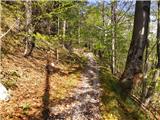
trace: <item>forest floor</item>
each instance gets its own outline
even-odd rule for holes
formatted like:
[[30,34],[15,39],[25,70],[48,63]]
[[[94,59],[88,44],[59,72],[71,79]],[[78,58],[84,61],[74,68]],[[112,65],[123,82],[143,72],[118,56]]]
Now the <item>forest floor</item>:
[[[98,119],[107,120],[147,120],[140,112],[136,105],[129,99],[126,101],[124,101],[120,98],[119,93],[118,79],[110,72],[109,68],[99,61],[92,53],[77,49],[73,54],[68,56],[68,53],[63,51],[60,54],[60,60],[56,67],[59,70],[49,76],[47,73],[45,67],[47,62],[46,59],[46,54],[40,50],[34,50],[32,57],[24,58],[21,51],[14,52],[13,54],[7,54],[3,57],[2,62],[2,66],[3,70],[0,76],[2,82],[8,89],[11,96],[10,100],[5,102],[0,101],[0,120],[63,120],[100,120]],[[55,56],[53,56],[53,61],[55,61]]]
[[81,81],[77,86],[70,94],[67,99],[65,99],[55,106],[51,107],[51,112],[50,119],[58,120],[62,119],[69,120],[100,120],[100,109],[99,111],[100,103],[100,86],[98,76],[98,67],[94,59],[94,55],[91,53],[84,53],[85,57],[89,58],[88,59],[88,62],[85,68],[85,70],[81,77]]
[[[83,70],[82,66],[78,62],[78,65],[75,61],[74,63],[69,63],[68,60],[69,58],[69,61],[73,61],[72,58],[68,57],[66,52],[62,52],[65,54],[61,54],[60,58],[63,58],[63,61],[60,60],[59,64],[56,64],[56,66],[59,70],[50,76],[48,81],[45,68],[47,62],[46,59],[46,53],[45,53],[40,50],[35,50],[33,53],[32,57],[24,58],[22,54],[23,53],[22,51],[16,52],[12,54],[6,54],[4,58],[3,56],[2,63],[2,69],[0,77],[1,77],[1,81],[7,88],[8,89],[11,96],[10,100],[5,102],[1,101],[0,102],[0,120],[42,120],[45,116],[43,112],[46,108],[47,107],[53,106],[57,104],[62,100],[63,100],[68,97],[70,92],[81,82],[81,73]],[[76,54],[73,56],[78,58],[76,59],[80,59]],[[54,62],[54,57],[53,60]]]

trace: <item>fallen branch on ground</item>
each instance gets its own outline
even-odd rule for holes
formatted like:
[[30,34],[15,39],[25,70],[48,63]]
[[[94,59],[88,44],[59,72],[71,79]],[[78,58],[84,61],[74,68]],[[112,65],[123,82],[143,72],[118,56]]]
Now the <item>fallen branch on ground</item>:
[[[129,94],[130,98],[136,102],[137,104],[138,102],[138,104],[144,111],[149,113],[150,115],[151,117],[152,115],[152,119],[154,119],[159,120],[155,114],[154,115],[153,111],[149,110],[150,109],[146,107],[135,95],[131,94]],[[159,114],[158,116],[160,116]]]

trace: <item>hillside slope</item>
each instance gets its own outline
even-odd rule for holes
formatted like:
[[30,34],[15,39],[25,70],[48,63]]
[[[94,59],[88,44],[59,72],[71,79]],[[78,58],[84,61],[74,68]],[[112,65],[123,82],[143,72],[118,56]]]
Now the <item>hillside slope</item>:
[[[11,95],[11,99],[9,101],[5,102],[1,101],[0,104],[0,115],[3,120],[20,120],[24,119],[28,120],[32,119],[36,120],[37,119],[43,119],[43,115],[42,112],[44,108],[45,110],[46,102],[47,102],[48,106],[51,104],[55,104],[60,101],[59,100],[63,99],[68,96],[69,92],[79,83],[80,79],[80,74],[82,70],[81,66],[79,64],[73,63],[75,64],[65,62],[66,58],[65,60],[64,56],[68,57],[65,55],[63,55],[63,59],[64,58],[63,62],[58,62],[60,63],[55,65],[59,70],[54,73],[50,76],[49,81],[47,81],[46,70],[45,71],[46,62],[45,53],[41,51],[35,50],[32,56],[33,57],[25,58],[20,54],[22,53],[10,54],[6,54],[4,58],[2,60],[2,66],[3,70],[1,76],[1,80],[3,84],[7,87]],[[46,95],[46,87],[48,87],[49,91]]]

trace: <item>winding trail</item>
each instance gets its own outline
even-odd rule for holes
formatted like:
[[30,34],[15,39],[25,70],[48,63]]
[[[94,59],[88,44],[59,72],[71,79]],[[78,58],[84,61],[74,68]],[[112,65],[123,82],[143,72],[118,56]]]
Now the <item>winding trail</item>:
[[66,99],[59,104],[55,106],[51,107],[50,114],[48,120],[99,120],[100,118],[99,104],[100,102],[100,90],[98,78],[98,67],[94,59],[94,55],[91,53],[84,53],[84,55],[88,58],[88,62],[86,66],[85,70],[81,77],[81,82]]

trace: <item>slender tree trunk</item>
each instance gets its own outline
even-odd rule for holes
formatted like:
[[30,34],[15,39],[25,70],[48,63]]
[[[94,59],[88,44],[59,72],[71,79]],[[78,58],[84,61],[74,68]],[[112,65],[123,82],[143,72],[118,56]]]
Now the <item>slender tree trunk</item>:
[[58,29],[57,32],[58,36],[60,34],[59,27],[60,29],[60,24],[59,15],[58,18],[57,29]]
[[158,12],[157,27],[157,52],[158,60],[156,68],[154,73],[153,76],[151,84],[147,91],[147,94],[145,96],[145,101],[144,102],[145,106],[147,106],[151,100],[153,95],[154,95],[156,86],[157,84],[158,79],[160,76],[160,1],[158,1]]
[[64,20],[63,23],[63,41],[62,42],[64,48],[65,39],[66,29],[66,20]]
[[116,50],[115,48],[116,36],[116,12],[117,2],[115,1],[113,2],[112,3],[111,8],[112,16],[111,20],[112,26],[112,73],[115,74],[116,72],[116,58],[115,54]]
[[105,8],[105,2],[106,1],[102,0],[102,22],[104,27],[105,25],[105,10],[104,12]]
[[142,90],[141,97],[141,101],[144,101],[145,99],[145,97],[147,93],[147,84],[148,74],[147,74],[150,69],[150,64],[148,58],[149,50],[148,52],[149,46],[149,39],[147,45],[146,43],[145,57],[144,70],[143,69],[144,73],[143,71],[144,75],[144,79],[142,81]]
[[[102,23],[104,31],[104,38],[102,42],[104,44],[106,40],[106,29],[105,16],[105,0],[102,0]],[[101,59],[103,55],[102,50],[100,50],[98,51],[98,55]],[[104,50],[103,49],[103,51],[104,51]]]
[[[1,36],[0,39],[0,73],[1,73],[3,68],[2,67],[2,38]],[[3,1],[0,1],[0,16],[2,16],[2,5],[1,2]],[[2,28],[1,28],[0,29],[0,35],[2,36]],[[1,24],[2,22],[2,17],[0,17],[0,22]],[[1,26],[1,25],[0,23],[0,28]]]
[[35,45],[34,40],[32,38],[33,31],[31,22],[32,20],[31,21],[32,17],[32,10],[31,3],[32,1],[31,0],[27,0],[25,4],[26,10],[26,26],[27,36],[25,40],[25,47],[24,56],[26,57],[30,55],[31,55],[32,52]]
[[50,36],[51,32],[51,20],[48,20],[47,31],[47,32]]
[[81,42],[81,38],[80,40],[81,34],[81,24],[79,20],[78,31],[78,42],[80,45]]
[[66,27],[66,20],[64,20],[63,23],[63,39],[65,40]]
[[[60,28],[59,30],[60,26],[60,22],[59,15],[57,21],[58,21],[57,24],[57,33],[59,37],[60,32]],[[58,64],[59,61],[59,52],[57,47],[55,51],[56,51],[56,60]]]
[[81,42],[81,19],[82,15],[81,17],[81,11],[79,9],[78,14],[79,14],[78,27],[78,44],[82,43]]
[[160,0],[158,2],[158,16],[157,29],[157,51],[158,61],[157,68],[160,68]]
[[120,84],[122,88],[122,90],[124,90],[128,93],[130,93],[133,87],[137,84],[143,80],[143,58],[144,50],[146,46],[148,39],[147,40],[148,34],[149,19],[150,11],[150,1],[136,1],[136,5],[134,21],[134,25],[132,39],[128,53],[128,55],[124,72],[123,73],[120,80]]
[[56,61],[58,64],[59,60],[59,51],[57,47],[56,49]]

